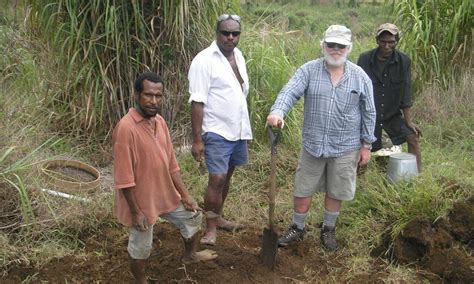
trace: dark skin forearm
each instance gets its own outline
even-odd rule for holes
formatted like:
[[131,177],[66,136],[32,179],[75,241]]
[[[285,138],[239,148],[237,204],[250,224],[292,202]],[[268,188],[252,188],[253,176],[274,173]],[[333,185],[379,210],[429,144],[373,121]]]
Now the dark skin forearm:
[[190,211],[196,211],[200,209],[197,204],[193,198],[189,193],[183,181],[179,171],[178,172],[172,173],[171,176],[173,182],[182,199],[182,202],[185,208]]
[[421,129],[416,125],[412,122],[412,118],[411,109],[410,107],[407,107],[402,109],[404,118],[407,125],[416,135],[420,135],[421,137]]
[[411,123],[412,116],[411,113],[411,108],[409,107],[407,107],[402,109],[404,118],[407,123]]
[[191,119],[192,127],[193,142],[191,151],[192,151],[193,156],[196,161],[201,161],[203,156],[204,151],[204,147],[201,136],[203,119],[203,110],[204,104],[197,102],[192,102],[192,115]]
[[140,209],[136,200],[134,193],[135,188],[133,187],[129,187],[131,188],[127,188],[121,189],[127,202],[128,206],[129,206],[132,217],[132,224],[136,229],[140,231],[144,231],[148,229],[148,224],[147,220],[145,216]]

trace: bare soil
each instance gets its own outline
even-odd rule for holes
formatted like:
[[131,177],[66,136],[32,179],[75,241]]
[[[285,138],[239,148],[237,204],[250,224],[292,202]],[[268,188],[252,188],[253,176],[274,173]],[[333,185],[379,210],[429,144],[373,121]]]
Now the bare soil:
[[[327,274],[328,259],[315,251],[320,249],[319,245],[309,238],[292,247],[279,250],[276,270],[272,271],[263,266],[260,262],[259,255],[263,230],[259,228],[247,228],[236,233],[220,232],[217,245],[210,248],[218,252],[219,257],[213,261],[185,265],[181,263],[180,258],[183,247],[178,231],[171,225],[167,223],[161,223],[155,226],[154,239],[154,247],[147,272],[152,282],[186,282],[229,283],[266,283],[271,282],[280,283],[306,279],[303,268],[309,264],[318,270],[322,277]],[[122,227],[104,227],[95,234],[84,237],[85,246],[84,251],[76,256],[71,255],[52,261],[47,265],[39,269],[31,267],[12,267],[4,280],[19,282],[34,275],[34,281],[44,281],[59,282],[70,281],[85,282],[101,280],[107,282],[127,282],[133,279],[129,271],[126,247],[127,243],[127,233]],[[333,265],[338,265],[337,258],[333,260]]]
[[[389,242],[389,238],[372,252],[373,258],[365,271],[356,271],[347,265],[353,254],[344,248],[334,253],[329,253],[323,250],[319,240],[319,229],[312,227],[305,240],[289,247],[279,249],[276,268],[272,271],[262,265],[259,257],[263,231],[262,227],[250,226],[241,231],[233,233],[220,231],[216,247],[208,247],[218,252],[219,257],[213,261],[185,265],[180,262],[183,245],[177,229],[168,223],[158,223],[155,227],[153,249],[147,272],[152,283],[168,282],[219,283],[266,283],[317,282],[384,283],[390,275],[385,258],[392,262],[414,267],[418,275],[417,281],[427,281],[437,283],[474,283],[473,261],[474,237],[474,197],[468,200],[456,203],[446,216],[433,224],[427,220],[417,219],[410,223],[393,242]],[[0,282],[17,283],[24,281],[61,283],[102,281],[108,283],[118,283],[129,282],[133,280],[128,268],[127,239],[127,229],[108,220],[104,220],[98,228],[82,234],[79,239],[84,243],[84,247],[70,255],[55,259],[44,265],[39,266],[34,263],[9,266],[7,273]],[[0,227],[14,223],[13,214],[15,203],[0,194]],[[343,248],[344,240],[340,240]],[[281,231],[284,225],[280,224]]]
[[[317,252],[320,248],[313,240],[307,239],[292,247],[279,250],[276,270],[272,271],[263,266],[260,262],[259,255],[263,230],[255,228],[249,228],[234,233],[220,232],[217,245],[209,248],[217,251],[219,257],[213,261],[185,265],[181,263],[180,256],[183,248],[179,233],[173,226],[167,223],[161,223],[155,226],[154,239],[154,247],[147,272],[152,282],[182,282],[231,283],[280,283],[306,279],[303,269],[308,264],[315,269],[324,277],[328,273],[327,266],[332,265],[338,266],[337,257],[328,264],[328,258]],[[119,227],[104,227],[94,235],[84,236],[84,253],[68,256],[52,261],[47,265],[39,269],[31,267],[12,267],[4,280],[19,282],[34,274],[34,281],[41,281],[62,282],[66,281],[81,282],[97,281],[114,282],[127,282],[133,279],[129,271],[126,247],[127,243],[127,236],[126,231]]]
[[[213,261],[185,265],[181,263],[180,258],[183,248],[178,230],[168,223],[160,223],[155,226],[153,251],[147,271],[152,283],[168,282],[219,283],[270,283],[307,282],[324,282],[337,279],[342,282],[361,283],[383,283],[389,273],[383,270],[385,265],[379,256],[374,258],[369,271],[358,275],[348,267],[344,267],[345,258],[351,256],[343,250],[333,253],[324,252],[315,232],[301,242],[278,251],[277,267],[272,271],[262,265],[259,258],[263,229],[252,227],[233,233],[220,231],[217,245],[210,248],[218,252],[219,257]],[[473,219],[474,198],[466,202],[456,204],[448,216],[439,221],[434,226],[425,220],[415,220],[407,226],[401,235],[396,238],[391,254],[394,261],[404,265],[413,265],[417,267],[420,279],[441,283],[451,282],[460,283],[474,283],[472,249],[474,224]],[[84,234],[81,238],[85,244],[83,250],[76,254],[57,259],[37,269],[32,265],[11,267],[4,281],[20,282],[28,278],[35,281],[66,282],[84,282],[101,281],[113,283],[129,282],[133,280],[128,268],[127,241],[127,232],[123,227],[104,223],[95,233]]]

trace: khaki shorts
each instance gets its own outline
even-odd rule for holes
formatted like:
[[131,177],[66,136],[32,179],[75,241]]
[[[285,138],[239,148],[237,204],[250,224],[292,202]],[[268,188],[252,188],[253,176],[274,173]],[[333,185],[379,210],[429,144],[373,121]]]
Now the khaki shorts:
[[[179,229],[181,234],[184,239],[189,239],[200,230],[202,220],[202,216],[201,212],[196,213],[186,210],[181,203],[178,208],[171,212],[162,215],[159,217],[175,225]],[[136,259],[147,259],[150,255],[152,247],[153,233],[153,224],[148,227],[148,230],[142,232],[132,227],[129,228],[129,238],[127,250],[131,258]]]
[[356,171],[359,158],[359,150],[349,152],[339,157],[331,158],[318,158],[313,156],[302,147],[296,171],[294,197],[310,197],[316,192],[325,192],[333,199],[345,201],[351,200],[354,198],[356,186]]

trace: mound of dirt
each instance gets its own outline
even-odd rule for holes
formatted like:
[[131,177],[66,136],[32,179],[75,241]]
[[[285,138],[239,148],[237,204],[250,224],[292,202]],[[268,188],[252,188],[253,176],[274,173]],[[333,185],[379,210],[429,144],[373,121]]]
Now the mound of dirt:
[[[400,235],[395,238],[392,248],[388,254],[392,260],[402,264],[413,264],[433,273],[446,281],[458,283],[474,283],[474,272],[472,268],[474,267],[473,251],[474,225],[474,196],[466,201],[455,203],[453,207],[445,218],[441,218],[434,224],[425,219],[415,219],[406,226]],[[374,250],[374,254],[382,255],[381,253],[387,251],[389,242],[385,241],[383,245]]]

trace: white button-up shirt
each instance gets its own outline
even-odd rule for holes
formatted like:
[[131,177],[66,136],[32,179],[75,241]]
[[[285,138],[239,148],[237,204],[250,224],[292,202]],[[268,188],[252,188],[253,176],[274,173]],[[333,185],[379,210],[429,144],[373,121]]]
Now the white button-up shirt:
[[204,104],[203,111],[203,116],[202,133],[209,132],[213,132],[222,136],[229,141],[246,140],[252,139],[252,135],[246,98],[248,94],[249,83],[245,60],[240,50],[236,48],[234,50],[234,55],[239,72],[244,83],[241,86],[230,64],[226,58],[219,49],[215,41],[210,46],[196,55],[191,64],[188,75],[190,96],[189,103],[193,102],[200,102]]

